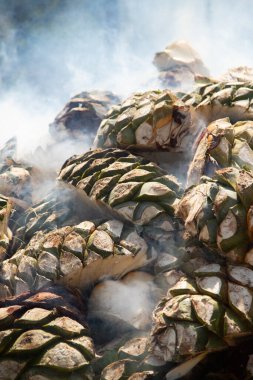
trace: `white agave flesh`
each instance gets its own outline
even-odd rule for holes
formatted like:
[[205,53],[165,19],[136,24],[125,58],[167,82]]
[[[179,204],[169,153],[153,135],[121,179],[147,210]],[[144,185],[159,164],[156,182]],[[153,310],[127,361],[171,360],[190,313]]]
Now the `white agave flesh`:
[[176,333],[174,328],[167,328],[163,333],[159,334],[158,338],[159,346],[161,347],[162,353],[162,359],[166,362],[172,361],[176,352],[176,348],[177,340]]
[[138,250],[138,253],[147,254],[148,248],[148,246],[144,239],[139,236],[136,231],[131,231],[133,232],[128,233],[127,237],[125,238],[125,242],[126,241],[135,245],[137,250]]
[[215,326],[212,325],[216,323],[213,320],[218,304],[214,299],[206,295],[196,295],[192,296],[192,302],[194,306],[197,316],[204,324],[208,326],[208,327],[212,332],[213,328],[215,331]]
[[225,157],[225,161],[228,162],[229,162],[230,152],[230,144],[228,140],[224,137],[222,138],[221,138],[219,143],[217,147],[218,147],[220,152],[218,153],[222,156]]
[[[174,255],[166,252],[159,252],[159,254],[157,256],[156,264],[156,268],[160,270],[158,271],[163,271],[164,269],[168,269],[167,270],[171,268],[178,267],[180,264],[180,259]],[[173,280],[172,281],[173,283]]]
[[200,117],[204,119],[207,124],[218,119],[229,117],[230,120],[233,124],[239,120],[248,120],[252,119],[253,114],[251,110],[247,108],[249,101],[245,100],[234,103],[233,107],[218,103],[217,98],[216,98],[215,102],[211,102],[210,98],[206,98],[205,101],[201,102],[196,108],[196,117]]
[[45,366],[54,368],[58,368],[68,370],[74,370],[82,367],[89,364],[81,353],[71,346],[62,342],[57,344],[51,348],[43,355],[38,364],[40,366]]
[[253,152],[252,150],[246,141],[235,140],[235,143],[232,152],[233,157],[234,161],[238,163],[240,166],[245,167],[248,169],[253,170]]
[[222,281],[219,277],[213,276],[207,276],[209,277],[205,277],[197,279],[197,283],[199,287],[200,287],[202,291],[205,291],[214,295],[220,295],[222,286]]
[[145,353],[147,345],[147,337],[136,337],[138,338],[134,338],[129,341],[126,342],[119,350],[119,356],[122,352],[122,354],[131,356],[137,359],[142,355]]
[[205,184],[200,184],[197,189],[186,194],[184,198],[180,201],[179,206],[179,214],[185,221],[185,228],[192,236],[196,236],[198,232],[197,227],[195,222],[202,210],[203,206],[206,201],[206,198],[208,194],[210,186]]
[[[136,140],[137,145],[150,145],[151,141],[152,143],[153,131],[153,126],[146,122],[144,122],[137,128],[135,132]],[[153,143],[154,145],[154,142]]]
[[170,294],[180,294],[182,290],[184,294],[187,293],[192,294],[196,294],[197,292],[197,290],[195,288],[186,277],[182,277],[173,287],[170,292],[172,293]]
[[160,274],[163,275],[166,280],[166,281],[168,284],[168,290],[178,282],[184,275],[184,273],[180,271],[174,269],[167,272]]
[[175,229],[172,224],[171,224],[169,220],[166,220],[164,221],[159,225],[164,231],[169,232],[174,232],[175,230]]
[[235,335],[240,335],[242,334],[242,330],[240,325],[239,325],[233,317],[231,318],[230,312],[225,312],[224,317],[224,326],[226,330],[225,336],[225,340],[228,342],[235,337],[237,336]]
[[64,240],[63,246],[63,250],[64,248],[70,251],[75,251],[73,252],[77,253],[81,254],[83,250],[84,246],[85,243],[83,239],[78,233],[72,232],[66,236]]
[[177,337],[177,348],[180,355],[185,355],[194,354],[194,350],[196,346],[198,335],[196,328],[192,325],[187,325],[176,323],[175,325]]
[[101,256],[97,255],[98,256],[96,260],[92,262],[87,266],[77,269],[79,270],[72,271],[57,282],[64,285],[77,288],[82,289],[90,285],[95,283],[96,281],[105,277],[110,277],[119,278],[131,271],[140,268],[155,258],[148,259],[146,254],[143,251],[136,254],[135,256],[131,255],[120,256],[118,255],[111,255],[103,259]]
[[113,239],[120,238],[123,228],[124,224],[121,221],[117,220],[108,220],[108,221],[101,225],[96,229],[100,230],[105,229],[107,232]]
[[219,244],[220,243],[224,240],[229,238],[235,235],[237,231],[237,221],[235,216],[231,210],[229,210],[226,216],[221,223],[219,227],[217,239],[217,243]]
[[209,264],[201,267],[199,268],[195,271],[196,275],[205,274],[205,273],[207,274],[211,273],[216,274],[217,272],[217,274],[221,272],[221,266],[219,264],[213,263],[214,264]]
[[204,226],[201,230],[199,234],[199,240],[204,242],[207,243],[210,241],[210,237],[207,225],[204,225]]
[[134,218],[134,214],[135,210],[138,205],[138,203],[136,202],[127,202],[125,205],[123,202],[123,205],[119,207],[116,208],[117,212],[122,215],[125,219],[132,222]]
[[163,146],[167,144],[165,143],[169,143],[170,135],[170,129],[171,123],[169,124],[167,124],[160,128],[156,129],[156,142],[161,146]]
[[52,341],[55,340],[56,336],[48,332],[42,330],[36,329],[32,330],[26,331],[24,333],[19,336],[10,349],[9,352],[14,353],[22,353],[22,351],[32,350],[40,348],[47,344],[47,343]]
[[228,199],[231,199],[235,201],[236,202],[238,198],[237,193],[234,191],[226,188],[226,189],[222,187],[219,187],[218,191],[215,197],[215,199],[214,210],[216,215],[218,214],[220,205]]
[[150,204],[152,205],[147,205],[147,207],[145,207],[143,211],[140,219],[135,221],[137,222],[135,223],[143,225],[147,224],[158,215],[162,212],[164,212],[164,210],[162,209],[157,209],[159,208],[155,205],[154,205]]
[[237,311],[241,312],[244,316],[248,316],[249,312],[251,311],[252,305],[252,293],[246,288],[240,285],[239,285],[229,282],[228,285],[228,293],[229,301],[232,307],[234,307]]
[[229,266],[228,271],[228,273],[232,280],[234,280],[242,285],[247,286],[251,288],[253,288],[253,270],[243,266]]
[[72,273],[75,271],[81,270],[83,266],[82,261],[76,256],[72,253],[67,251],[62,251],[60,256],[59,267],[60,265],[60,270],[63,275],[69,275],[67,274]]
[[15,283],[15,289],[14,291],[15,295],[19,295],[23,293],[31,291],[30,290],[30,288],[28,284],[20,278],[16,276],[15,277],[14,279]]

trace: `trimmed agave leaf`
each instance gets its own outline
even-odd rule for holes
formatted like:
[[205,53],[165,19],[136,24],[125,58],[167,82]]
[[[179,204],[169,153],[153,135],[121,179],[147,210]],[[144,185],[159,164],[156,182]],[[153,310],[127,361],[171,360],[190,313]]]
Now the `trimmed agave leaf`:
[[[98,373],[98,368],[95,360],[93,366],[95,366],[96,373],[105,379],[124,379],[126,378],[134,380],[141,380],[159,378],[161,369],[158,365],[155,369],[150,367],[153,365],[147,361],[148,357],[147,346],[148,338],[142,335],[138,335],[131,339],[125,339],[124,344],[119,347],[118,351],[115,351],[115,342],[110,351],[106,351],[99,360],[100,369],[102,364],[105,364],[104,368]],[[114,355],[108,356],[109,352],[114,352]]]
[[5,380],[7,378],[12,380],[16,380],[18,375],[21,374],[21,373],[23,369],[26,365],[26,361],[22,360],[19,361],[14,359],[8,358],[4,359],[1,359],[0,362],[0,378],[1,380]]
[[20,335],[16,341],[13,344],[9,351],[12,354],[19,354],[28,353],[28,352],[32,353],[37,350],[40,351],[46,346],[50,344],[58,338],[54,335],[39,329],[35,329],[33,330],[27,331]]
[[[86,367],[89,363],[82,354],[76,349],[70,345],[64,342],[56,344],[45,352],[41,359],[38,361],[37,366],[40,366],[61,371],[71,372]],[[65,352],[63,357],[62,352]]]
[[147,351],[147,338],[145,337],[137,337],[127,342],[119,349],[118,354],[120,359],[128,358],[136,360],[140,360],[146,355]]
[[103,217],[102,213],[98,209],[94,203],[93,205],[87,196],[83,193],[63,183],[56,186],[43,200],[35,204],[20,215],[15,222],[13,230],[14,230],[14,236],[12,250],[14,252],[19,248],[24,247],[37,232],[42,231],[46,233],[52,230],[63,227],[67,225],[73,225],[77,224],[90,217],[97,218]]
[[[246,266],[242,266],[222,264],[210,263],[198,268],[189,275],[192,277],[184,277],[179,273],[179,282],[168,287],[168,295],[160,301],[154,313],[154,323],[151,335],[151,342],[150,351],[153,356],[164,362],[180,362],[194,355],[220,350],[238,345],[244,338],[253,336],[253,317],[252,298],[253,294],[252,271]],[[176,292],[180,288],[180,295]]]
[[214,179],[203,177],[201,183],[194,187],[189,188],[180,202],[178,208],[177,215],[183,219],[188,237],[198,239],[203,243],[209,247],[214,248],[233,262],[246,262],[250,263],[251,235],[251,206],[253,202],[252,192],[253,178],[251,173],[231,167],[216,171]]
[[[40,378],[43,379],[57,379],[63,377],[71,372],[75,378],[79,379],[80,374],[79,370],[82,369],[83,373],[82,379],[91,379],[91,370],[90,361],[94,358],[95,354],[94,346],[91,338],[87,334],[87,328],[83,317],[80,313],[83,307],[78,299],[73,295],[62,288],[55,287],[54,291],[47,289],[40,293],[27,293],[21,296],[7,300],[3,303],[0,302],[0,314],[5,315],[8,311],[13,313],[14,318],[5,318],[5,322],[0,321],[0,339],[1,363],[0,378],[4,379],[4,375],[13,380],[20,378],[24,380]],[[69,330],[74,331],[74,336]],[[59,320],[63,321],[59,326]],[[79,310],[76,305],[81,307]]]
[[32,308],[34,309],[29,310],[22,315],[15,323],[16,326],[24,327],[28,326],[45,324],[50,321],[55,312],[54,310],[47,310],[42,308],[36,307]]
[[[82,156],[70,158],[64,165],[60,173],[59,178],[80,188],[94,201],[102,206],[106,206],[106,210],[111,210],[119,216],[140,226],[143,226],[148,235],[153,237],[157,232],[162,231],[164,241],[173,232],[177,229],[177,224],[174,218],[174,211],[181,193],[181,189],[175,177],[166,174],[166,172],[154,164],[143,158],[131,154],[126,151],[113,149],[98,150],[100,149],[86,153]],[[94,168],[95,182],[90,178],[90,174],[85,167]],[[93,163],[104,159],[107,163],[105,168]],[[76,174],[75,168],[81,165],[84,169]],[[87,181],[85,187],[83,187],[84,181]],[[88,183],[92,180],[90,187]]]
[[108,148],[115,147],[139,150],[164,150],[181,151],[185,149],[190,141],[192,141],[193,136],[196,132],[192,127],[190,110],[190,106],[185,106],[174,94],[167,90],[159,91],[160,90],[134,94],[129,98],[116,108],[109,112],[101,124],[96,137],[94,145],[95,148]]
[[115,95],[108,91],[93,91],[91,92],[83,92],[72,97],[69,101],[55,118],[54,122],[50,124],[49,129],[50,132],[57,142],[67,138],[78,139],[86,137],[86,142],[88,136],[90,143],[92,143],[99,125],[112,105],[117,103],[121,100]]
[[252,150],[253,124],[251,121],[242,121],[232,125],[228,118],[213,121],[207,128],[198,145],[195,155],[188,171],[188,186],[198,184],[202,175],[213,176],[216,170],[230,166],[234,166],[235,168],[244,169],[251,172],[253,168],[253,154]]
[[144,265],[154,258],[154,250],[152,246],[148,246],[141,236],[137,232],[134,227],[130,227],[119,221],[110,220],[108,221],[95,224],[89,221],[82,222],[78,225],[71,227],[67,226],[57,230],[52,231],[46,234],[40,232],[31,239],[29,244],[25,248],[17,251],[10,259],[3,261],[0,276],[0,283],[8,287],[9,292],[14,295],[31,290],[37,290],[46,285],[56,282],[60,282],[72,287],[85,288],[92,285],[98,280],[104,276],[109,276],[115,278],[121,277],[128,272],[138,268]]
[[195,109],[195,113],[196,120],[204,119],[206,123],[209,123],[220,118],[229,117],[232,123],[239,121],[250,120],[252,119],[253,86],[252,82],[235,81],[227,82],[220,82],[210,81],[212,82],[197,87],[193,92],[182,97],[182,101],[187,105],[192,105]]
[[153,371],[141,371],[143,372],[138,372],[134,374],[129,377],[129,380],[149,380],[153,379],[155,374],[154,373]]
[[101,380],[119,380],[127,378],[135,372],[136,372],[137,366],[138,366],[138,362],[128,359],[123,359],[109,365],[102,371],[101,376]]
[[232,160],[241,168],[248,170],[253,170],[253,153],[251,148],[247,142],[236,139],[235,138],[234,144],[232,150]]
[[193,159],[190,165],[187,176],[187,185],[189,186],[198,184],[202,175],[212,175],[218,168],[230,166],[231,162],[231,156],[234,139],[234,130],[228,118],[217,120],[209,124],[199,142]]

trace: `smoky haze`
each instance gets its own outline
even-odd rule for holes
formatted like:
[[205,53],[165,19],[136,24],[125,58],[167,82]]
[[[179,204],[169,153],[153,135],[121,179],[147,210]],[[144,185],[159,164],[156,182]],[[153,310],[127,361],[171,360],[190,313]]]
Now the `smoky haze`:
[[[51,142],[48,127],[70,97],[83,91],[98,90],[109,90],[124,98],[135,90],[145,90],[158,86],[158,72],[152,63],[155,53],[162,50],[176,40],[186,40],[197,50],[212,75],[220,75],[229,68],[239,65],[251,65],[253,56],[251,47],[253,34],[252,13],[252,0],[82,0],[0,0],[0,113],[1,145],[9,138],[16,134],[18,139],[19,157],[27,158],[46,173],[47,169],[59,170],[64,161],[73,154],[84,153],[89,147],[89,143],[84,141],[77,142],[69,141],[59,144],[49,155],[38,149],[36,154],[32,154],[38,146],[44,147]],[[129,315],[127,320],[136,318],[146,310],[148,314],[154,305],[141,286],[123,285],[119,288],[117,283],[118,294],[111,298],[111,309],[121,315],[126,313],[126,306],[131,301],[133,310],[137,310],[137,315]],[[45,177],[34,190],[42,198],[54,184],[54,179]],[[136,307],[142,302],[143,310]],[[120,304],[120,299],[124,299],[124,305]]]
[[[70,97],[80,92],[94,89],[103,90],[110,90],[124,97],[133,91],[147,89],[151,86],[158,85],[156,68],[152,65],[153,55],[175,40],[185,39],[198,51],[213,75],[220,74],[230,67],[238,65],[250,65],[252,61],[251,42],[253,34],[251,11],[252,1],[218,0],[155,0],[73,0],[1,0],[0,5],[0,96],[1,142],[13,135],[17,135],[21,154],[34,150],[37,145],[44,145],[49,141],[48,125]],[[84,151],[89,147],[82,144],[76,151]],[[72,149],[62,149],[67,153],[60,159],[65,159],[68,153],[72,153]]]

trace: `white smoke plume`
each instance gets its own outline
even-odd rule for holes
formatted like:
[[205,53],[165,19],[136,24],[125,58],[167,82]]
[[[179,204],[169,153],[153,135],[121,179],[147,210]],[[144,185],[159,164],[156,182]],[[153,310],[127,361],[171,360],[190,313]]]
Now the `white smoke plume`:
[[195,0],[157,0],[155,4],[152,0],[95,0],[58,1],[40,0],[33,2],[26,0],[3,0],[0,5],[0,33],[1,37],[0,50],[0,95],[1,142],[14,135],[18,136],[20,154],[26,153],[34,149],[36,145],[45,145],[48,141],[48,125],[70,97],[84,90],[101,89],[113,91],[120,95],[126,96],[133,91],[146,89],[150,86],[157,74],[152,62],[155,53],[177,39],[185,39],[198,51],[213,75],[220,74],[230,67],[241,64],[250,65],[252,61],[251,38],[253,33],[251,18],[251,0],[236,1],[232,0],[205,0],[201,1]]
[[105,312],[118,317],[132,325],[138,329],[145,329],[150,326],[152,313],[156,303],[161,295],[153,282],[154,278],[153,276],[147,273],[135,271],[128,274],[120,281],[116,281],[108,280],[99,284],[94,289],[89,300],[89,313],[95,315],[99,312]]
[[[152,62],[155,53],[162,50],[169,44],[179,39],[188,41],[198,52],[213,76],[220,75],[229,68],[239,65],[251,65],[253,56],[251,44],[253,34],[252,13],[252,2],[248,0],[155,0],[35,0],[1,0],[0,5],[0,118],[1,144],[14,135],[18,137],[19,154],[20,158],[29,157],[30,161],[45,169],[58,169],[70,155],[85,152],[89,147],[83,141],[76,145],[70,143],[62,144],[53,155],[43,157],[43,152],[32,157],[31,153],[39,146],[45,147],[50,141],[48,126],[70,97],[82,91],[99,90],[109,90],[124,97],[137,90],[145,90],[157,84],[156,80],[158,73]],[[153,305],[146,296],[146,289],[136,292],[136,287],[122,285],[118,294],[112,301],[112,306],[117,305],[116,312],[127,314],[127,320],[132,318],[132,310],[120,305],[120,300],[128,300],[135,310],[141,303],[144,293],[148,312]],[[46,180],[44,186],[49,186]]]

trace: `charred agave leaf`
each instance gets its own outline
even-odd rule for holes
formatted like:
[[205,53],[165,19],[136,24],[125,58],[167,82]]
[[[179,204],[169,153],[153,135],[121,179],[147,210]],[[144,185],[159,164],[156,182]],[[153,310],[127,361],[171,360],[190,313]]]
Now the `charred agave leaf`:
[[182,97],[182,101],[187,105],[193,106],[195,109],[197,119],[203,119],[208,123],[215,120],[226,117],[229,117],[233,123],[242,120],[250,120],[253,116],[252,108],[253,100],[253,82],[240,82],[236,80],[229,82],[218,82],[214,80],[210,82],[200,86],[195,90],[193,92]]
[[0,195],[0,263],[5,257],[12,238],[12,233],[8,226],[9,222],[10,215],[12,210],[12,204],[10,200],[2,195]]
[[10,295],[15,295],[32,290],[37,290],[51,283],[60,282],[68,286],[83,289],[93,285],[99,279],[104,276],[109,276],[115,278],[121,277],[126,273],[144,265],[152,258],[152,248],[141,238],[133,227],[129,227],[118,221],[113,220],[98,224],[88,221],[83,222],[73,227],[68,226],[45,234],[41,232],[34,236],[26,247],[18,251],[9,259],[3,262],[0,273],[1,291],[2,298]]
[[71,98],[60,113],[56,117],[54,121],[50,126],[50,132],[57,141],[71,137],[73,139],[85,138],[87,143],[87,137],[92,144],[95,137],[99,125],[112,105],[120,102],[120,100],[117,96],[110,92],[102,91],[94,91],[92,92],[83,92]]
[[188,186],[195,185],[199,183],[201,175],[207,175],[212,176],[217,169],[233,166],[239,168],[249,171],[253,170],[253,121],[241,121],[232,125],[228,118],[213,121],[206,130],[198,146],[194,157],[188,172]]
[[65,163],[60,172],[59,179],[69,183],[84,191],[91,199],[101,205],[107,206],[107,209],[113,210],[116,214],[133,223],[142,227],[149,236],[158,239],[167,239],[175,229],[174,210],[181,193],[180,187],[175,177],[169,175],[163,170],[153,163],[141,157],[135,156],[124,150],[110,149],[103,150],[95,150],[80,156],[75,156],[71,158]]
[[[93,363],[93,366],[95,374],[95,379],[114,380],[128,379],[135,380],[146,380],[164,378],[161,375],[161,369],[158,365],[155,369],[150,365],[146,363],[146,359],[148,356],[148,338],[144,335],[138,335],[133,338],[125,341],[118,349],[116,345],[113,349],[113,355],[109,358],[108,352],[106,352]],[[103,368],[101,368],[102,363],[108,364]]]
[[235,262],[244,262],[250,265],[253,265],[251,245],[252,243],[253,190],[253,177],[252,173],[230,167],[222,170],[218,170],[214,180],[207,177],[203,177],[201,183],[195,187],[191,187],[185,194],[179,204],[177,215],[181,217],[185,224],[186,235],[190,238],[198,239],[207,246],[215,249],[223,255],[230,261]]
[[138,362],[130,359],[122,359],[110,364],[102,371],[101,376],[101,380],[120,380],[127,379],[136,372],[138,371]]
[[142,93],[137,93],[127,99],[121,104],[112,108],[108,113],[100,125],[94,145],[95,148],[106,148],[117,147],[144,151],[157,150],[166,150],[181,151],[185,149],[195,134],[191,124],[191,120],[190,107],[181,102],[174,94],[167,90],[150,91]]
[[225,72],[220,78],[221,81],[232,82],[237,82],[235,81],[242,82],[251,82],[253,79],[253,68],[248,66],[236,66],[238,67],[234,67]]
[[58,184],[43,200],[35,204],[13,220],[14,241],[11,251],[15,252],[19,247],[24,247],[37,232],[47,232],[68,225],[74,225],[79,223],[86,218],[92,217],[97,218],[101,217],[101,213],[99,211],[82,192],[78,192],[75,188],[71,188],[63,184]]
[[142,331],[135,330],[137,331],[132,331],[124,332],[120,337],[114,338],[111,342],[104,344],[99,344],[97,351],[97,357],[93,364],[93,370],[96,375],[100,375],[103,369],[109,365],[119,360],[125,359],[129,359],[141,362],[147,354],[147,348],[148,339],[147,335]]
[[[175,285],[170,287],[166,296],[157,307],[154,313],[154,326],[151,336],[151,352],[156,358],[165,362],[182,362],[198,354],[211,352],[224,349],[238,345],[246,336],[253,336],[253,311],[252,285],[249,278],[253,278],[253,271],[245,266],[210,263],[191,272],[191,277],[187,276],[182,277]],[[189,371],[193,368],[191,364],[195,364],[189,362]]]
[[93,342],[89,335],[87,326],[84,320],[82,306],[79,299],[64,289],[54,287],[54,289],[46,289],[39,293],[29,293],[0,303],[0,348],[1,352],[0,365],[0,379],[14,379],[30,380],[39,378],[47,380],[63,378],[68,379],[72,378],[89,380],[93,379],[90,363],[95,355]]

